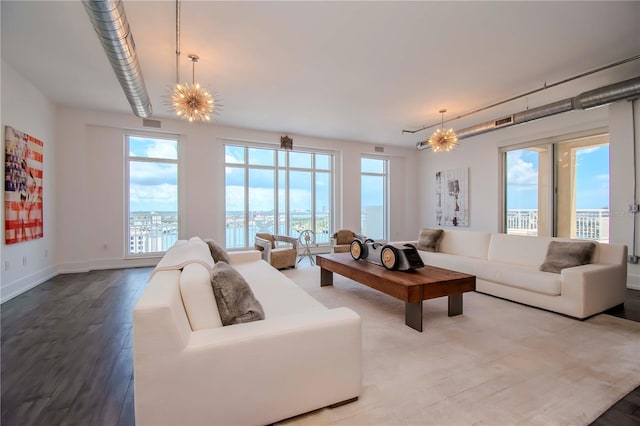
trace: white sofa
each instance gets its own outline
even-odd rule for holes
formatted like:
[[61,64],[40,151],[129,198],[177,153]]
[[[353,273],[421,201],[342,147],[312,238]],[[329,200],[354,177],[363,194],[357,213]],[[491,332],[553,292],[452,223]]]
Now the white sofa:
[[424,264],[476,275],[476,291],[582,319],[623,303],[625,299],[627,268],[627,246],[597,243],[591,264],[572,267],[561,270],[559,274],[539,271],[539,267],[544,262],[549,242],[553,240],[562,241],[573,241],[568,239],[510,235],[486,232],[445,229],[437,252],[419,251]]
[[136,425],[264,425],[320,408],[355,399],[361,394],[361,320],[357,314],[347,308],[327,309],[280,272],[261,259],[260,251],[230,252],[231,264],[245,279],[265,311],[265,320],[222,327],[210,280],[213,261],[205,243],[198,239],[177,242],[163,259],[189,245],[204,247],[198,256],[168,265],[160,261],[133,311],[133,332],[135,413]]

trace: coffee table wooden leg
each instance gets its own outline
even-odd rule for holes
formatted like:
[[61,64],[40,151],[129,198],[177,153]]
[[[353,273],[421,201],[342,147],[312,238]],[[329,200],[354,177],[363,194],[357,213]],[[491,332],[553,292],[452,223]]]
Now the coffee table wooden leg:
[[461,292],[460,294],[450,295],[448,297],[448,316],[454,316],[459,315],[463,313],[463,295]]
[[321,268],[320,272],[321,274],[321,278],[320,276],[321,282],[321,286],[332,286],[333,284],[333,272],[325,269]]
[[410,327],[422,333],[422,302],[413,303],[407,302],[405,304],[405,324]]

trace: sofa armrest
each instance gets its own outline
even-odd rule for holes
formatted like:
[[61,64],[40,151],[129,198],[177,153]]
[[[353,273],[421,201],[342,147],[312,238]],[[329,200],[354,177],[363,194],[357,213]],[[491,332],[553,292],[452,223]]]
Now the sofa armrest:
[[626,264],[611,265],[607,264],[590,264],[567,268],[561,270],[561,292],[562,296],[566,295],[575,300],[581,301],[582,311],[581,319],[600,312],[612,307],[624,303],[626,290]]
[[139,372],[135,384],[146,387],[145,400],[136,400],[136,414],[143,413],[145,423],[182,424],[267,424],[358,396],[362,389],[361,366],[361,320],[357,314],[346,308],[312,310],[304,313],[247,323],[193,332],[185,349],[175,354],[164,354],[162,364],[153,368],[154,375]]
[[274,240],[279,241],[285,242],[293,245],[293,246],[297,251],[299,241],[297,238],[293,237],[278,235],[273,235],[274,239]]
[[256,249],[260,247],[262,249],[258,251],[260,251],[262,256],[262,259],[268,262],[270,262],[271,252],[272,246],[272,242],[270,241],[256,236],[254,242]]
[[[243,250],[241,251],[232,251],[228,252],[231,264],[235,264],[247,262],[251,261],[262,260],[262,252],[258,250]],[[270,244],[269,249],[270,251]]]

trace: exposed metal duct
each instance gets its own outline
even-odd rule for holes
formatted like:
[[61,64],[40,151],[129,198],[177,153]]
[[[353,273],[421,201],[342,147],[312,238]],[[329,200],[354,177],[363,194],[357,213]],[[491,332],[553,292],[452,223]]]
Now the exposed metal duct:
[[120,83],[135,115],[142,118],[149,118],[152,113],[152,108],[135,50],[135,44],[125,12],[122,0],[82,0],[86,11],[101,42],[105,52]]
[[[582,93],[575,97],[566,99],[523,111],[501,118],[469,127],[456,131],[459,140],[507,127],[574,110],[587,109],[605,105],[613,102],[640,97],[640,76],[631,79]],[[419,151],[428,148],[427,141],[421,141],[415,145]]]

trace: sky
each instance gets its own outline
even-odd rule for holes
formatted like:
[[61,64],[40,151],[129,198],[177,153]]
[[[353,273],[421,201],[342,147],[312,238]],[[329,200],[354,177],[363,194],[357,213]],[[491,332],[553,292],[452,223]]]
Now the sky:
[[[130,166],[130,211],[177,211],[177,165],[136,161],[132,159]],[[608,145],[579,149],[576,155],[577,165],[576,208],[581,209],[592,209],[607,208],[609,195]],[[507,209],[537,209],[538,152],[522,149],[507,152]],[[275,177],[273,171],[252,169],[249,174],[249,209],[253,211],[273,211],[274,187]],[[131,137],[129,145],[130,157],[177,160],[177,141]],[[292,171],[290,175],[289,199],[291,204],[290,210],[307,211],[311,209],[311,172]],[[244,173],[242,168],[226,167],[227,211],[244,210]],[[328,171],[316,173],[316,206],[321,213],[330,209],[330,155],[316,155],[316,167]],[[380,179],[375,177],[363,177],[363,206],[380,204],[383,194],[373,182]],[[248,150],[250,163],[273,167],[275,163],[274,150],[252,148]],[[311,167],[312,155],[308,153],[290,152],[290,166]],[[244,164],[244,148],[227,146],[226,163]],[[373,163],[364,163],[368,171],[379,171]],[[285,151],[277,151],[279,156],[285,156]],[[284,200],[279,207],[284,211]]]
[[[177,211],[177,164],[154,163],[139,161],[131,158],[129,171],[130,189],[130,208],[131,212],[142,211],[173,212]],[[177,141],[131,137],[129,137],[129,157],[156,158],[172,160],[177,159]]]
[[[274,210],[274,191],[275,175],[273,169],[250,169],[248,177],[250,211],[269,211]],[[299,171],[291,170],[289,177],[289,211],[310,211],[312,207],[311,193],[312,185],[312,173],[307,171]],[[244,207],[244,187],[245,183],[244,168],[226,167],[226,211],[242,211]],[[316,174],[316,207],[318,212],[327,212],[330,208],[330,156],[325,154],[316,154],[316,168],[320,169]],[[249,148],[248,152],[250,163],[254,165],[275,166],[274,150]],[[289,152],[290,167],[296,167],[307,168],[312,167],[312,153]],[[226,163],[244,164],[244,148],[226,146]],[[285,175],[284,171],[279,171],[278,183],[280,187],[279,194],[280,210],[284,210],[286,197],[284,189]],[[278,151],[278,163],[283,165],[285,152]]]
[[[578,149],[576,153],[576,209],[597,209],[608,208],[609,200],[609,149],[607,144],[602,146]],[[522,149],[507,152],[507,209],[537,209],[538,173],[538,153],[532,150]]]

